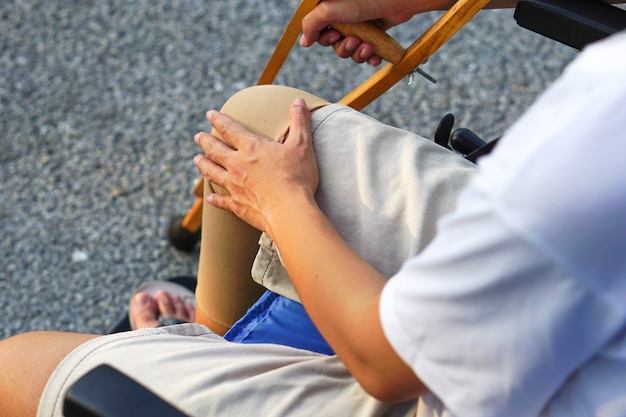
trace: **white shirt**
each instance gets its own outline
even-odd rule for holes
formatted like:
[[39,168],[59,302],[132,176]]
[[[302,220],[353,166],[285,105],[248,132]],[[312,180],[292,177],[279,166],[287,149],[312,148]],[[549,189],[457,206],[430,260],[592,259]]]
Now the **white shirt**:
[[436,238],[421,254],[408,261],[388,283],[382,293],[380,313],[384,331],[394,349],[453,414],[459,416],[626,416],[626,34],[620,34],[585,50],[504,137],[492,155],[481,160],[479,173],[459,198],[457,210],[440,221]]

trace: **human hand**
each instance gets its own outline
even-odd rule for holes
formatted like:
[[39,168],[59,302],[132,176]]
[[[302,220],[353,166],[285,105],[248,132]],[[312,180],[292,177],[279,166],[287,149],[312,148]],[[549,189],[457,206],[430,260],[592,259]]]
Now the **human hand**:
[[448,8],[456,0],[388,0],[382,4],[376,0],[362,0],[358,2],[350,0],[323,0],[304,18],[302,24],[303,34],[300,40],[300,45],[307,48],[317,42],[324,46],[332,46],[339,57],[346,58],[350,57],[357,63],[367,62],[372,65],[377,65],[381,63],[381,58],[373,54],[375,48],[369,43],[363,42],[358,37],[352,36],[343,37],[338,31],[327,28],[334,23],[349,23],[370,22],[384,30],[401,23],[408,21],[415,14],[431,10]]
[[252,133],[228,117],[216,111],[207,112],[207,119],[228,145],[213,135],[203,132],[197,134],[194,139],[205,154],[195,156],[194,162],[204,177],[213,183],[226,189],[228,194],[213,194],[206,196],[208,204],[230,211],[257,229],[271,233],[272,222],[294,212],[284,212],[284,203],[298,201],[314,202],[314,195],[319,182],[317,163],[313,148],[310,121],[310,113],[303,99],[297,99],[289,108],[290,129],[283,143],[272,141]]

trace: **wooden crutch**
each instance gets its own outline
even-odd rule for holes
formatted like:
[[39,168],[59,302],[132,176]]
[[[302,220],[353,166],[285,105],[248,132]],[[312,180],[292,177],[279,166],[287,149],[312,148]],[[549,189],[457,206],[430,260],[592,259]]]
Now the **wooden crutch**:
[[[345,96],[340,102],[357,110],[361,110],[424,62],[443,45],[491,0],[459,0],[447,11],[424,33],[405,49],[385,32],[370,23],[348,24],[336,24],[330,25],[345,36],[354,35],[374,45],[374,53],[390,62]],[[257,83],[259,85],[272,83],[300,34],[302,19],[318,4],[320,0],[302,0],[287,26]],[[203,191],[203,179],[201,176],[194,189],[194,194],[197,198],[193,205],[186,215],[172,219],[167,231],[168,241],[178,249],[188,251],[194,247],[200,238],[199,232],[202,221]]]

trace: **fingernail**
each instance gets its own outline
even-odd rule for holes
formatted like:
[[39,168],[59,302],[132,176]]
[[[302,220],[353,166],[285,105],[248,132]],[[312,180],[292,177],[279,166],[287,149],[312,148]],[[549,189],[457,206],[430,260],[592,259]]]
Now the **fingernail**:
[[352,52],[356,49],[359,44],[359,40],[358,42],[356,39],[350,38],[346,41],[345,48],[348,52]]
[[198,144],[200,138],[200,134],[199,133],[195,135],[194,138],[195,143]]
[[306,107],[306,103],[304,99],[300,98],[296,98],[293,102],[292,104],[295,106],[301,106]]
[[375,56],[370,57],[367,62],[372,66],[375,67],[381,64],[382,62],[380,58],[374,55]]
[[143,305],[147,305],[150,301],[150,297],[145,293],[138,293],[134,298],[134,302],[135,304],[140,306]]
[[196,155],[193,159],[194,164],[198,165],[202,157],[201,155]]
[[206,117],[210,123],[211,119],[212,121],[213,115],[213,111],[211,110],[206,113]]
[[368,59],[373,53],[373,49],[365,47],[361,49],[360,54],[359,54],[361,59]]
[[160,290],[156,292],[154,297],[160,302],[166,305],[169,305],[170,303],[170,297],[168,293],[162,290]]
[[327,40],[330,44],[331,44],[335,43],[341,39],[341,34],[337,33],[333,33],[331,34],[330,34]]

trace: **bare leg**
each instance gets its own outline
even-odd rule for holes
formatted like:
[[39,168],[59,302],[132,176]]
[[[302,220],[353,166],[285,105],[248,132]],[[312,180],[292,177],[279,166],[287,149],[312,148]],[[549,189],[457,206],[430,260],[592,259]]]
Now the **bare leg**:
[[[202,230],[200,260],[198,271],[198,283],[196,291],[196,322],[207,326],[217,333],[223,335],[247,310],[261,295],[265,289],[252,280],[250,271],[258,248],[258,242],[261,232],[248,225],[229,212],[204,204]],[[221,111],[256,133],[275,141],[281,140],[288,129],[288,109],[293,100],[299,97],[305,98],[312,111],[329,103],[302,91],[289,88],[276,86],[262,86],[243,90],[227,101]],[[204,194],[223,191],[214,188],[205,180]]]
[[55,332],[32,332],[12,337],[0,342],[0,402],[3,417],[31,417],[36,415],[39,402],[42,393],[49,378],[63,358],[79,345],[98,336],[92,335]]

